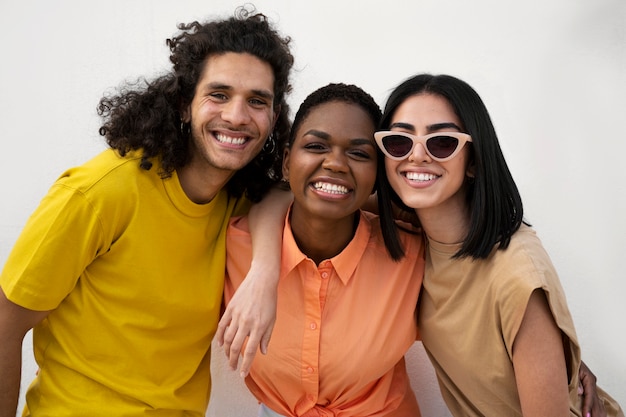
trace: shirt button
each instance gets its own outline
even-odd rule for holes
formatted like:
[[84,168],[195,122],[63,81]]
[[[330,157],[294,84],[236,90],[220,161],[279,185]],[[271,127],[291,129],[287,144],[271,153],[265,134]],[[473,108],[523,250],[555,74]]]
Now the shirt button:
[[323,272],[321,275],[323,279],[324,279],[328,278],[328,274],[327,272]]
[[312,322],[311,324],[310,322],[310,328],[311,330],[315,330],[317,327],[316,323]]
[[308,367],[307,369],[307,373],[312,374],[314,371],[315,370],[311,367]]

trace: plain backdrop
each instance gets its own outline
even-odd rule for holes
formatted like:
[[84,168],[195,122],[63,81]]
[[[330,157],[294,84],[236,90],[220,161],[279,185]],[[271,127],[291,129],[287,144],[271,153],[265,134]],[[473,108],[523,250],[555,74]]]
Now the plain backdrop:
[[[481,94],[495,123],[504,153],[524,199],[526,216],[538,232],[560,274],[586,361],[598,378],[598,383],[626,406],[626,324],[626,273],[622,263],[626,244],[626,152],[626,0],[543,0],[511,1],[493,0],[317,1],[259,0],[254,5],[277,25],[282,33],[292,37],[296,64],[290,101],[293,112],[308,93],[329,82],[350,82],[365,88],[382,106],[392,87],[417,72],[448,73],[468,81]],[[175,35],[177,23],[231,15],[240,2],[196,0],[158,1],[147,0],[69,1],[29,0],[17,1],[0,0],[0,136],[3,145],[0,154],[0,265],[4,263],[24,223],[58,175],[68,167],[79,164],[105,148],[97,131],[100,123],[95,110],[99,98],[125,81],[134,81],[141,76],[154,77],[169,68],[165,39]],[[239,378],[225,368],[221,350],[214,353],[214,391],[208,416],[255,416],[256,404]],[[440,398],[432,370],[419,343],[408,355],[412,381],[425,416],[449,416]],[[24,385],[31,380],[36,369],[28,340],[25,344]]]

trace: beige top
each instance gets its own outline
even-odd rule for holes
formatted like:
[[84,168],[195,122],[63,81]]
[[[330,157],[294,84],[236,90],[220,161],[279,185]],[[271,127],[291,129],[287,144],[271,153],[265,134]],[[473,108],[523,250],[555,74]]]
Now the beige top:
[[[494,251],[487,260],[474,260],[470,258],[450,259],[460,246],[443,244],[430,240],[428,244],[423,291],[420,297],[419,330],[425,347],[435,368],[444,400],[454,416],[522,416],[512,362],[512,347],[532,291],[539,288],[544,290],[556,323],[563,332],[570,357],[569,366],[570,416],[581,416],[580,401],[577,391],[581,354],[572,319],[566,303],[566,299],[555,269],[534,230],[524,225],[513,236],[508,249]],[[614,400],[600,391],[604,398],[609,416],[623,416]]]

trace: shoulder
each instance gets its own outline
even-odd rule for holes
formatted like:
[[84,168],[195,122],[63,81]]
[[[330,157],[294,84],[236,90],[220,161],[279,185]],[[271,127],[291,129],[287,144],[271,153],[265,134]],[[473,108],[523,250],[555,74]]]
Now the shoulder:
[[102,152],[84,164],[66,170],[54,183],[42,203],[42,207],[49,211],[61,213],[66,217],[77,219],[107,219],[107,225],[117,224],[122,225],[127,224],[139,205],[141,200],[153,199],[156,192],[162,196],[162,181],[157,172],[158,168],[154,167],[148,172],[139,166],[140,156],[136,154],[120,157],[118,153],[109,149]]
[[487,260],[483,260],[486,266],[485,275],[489,277],[490,286],[496,299],[500,301],[501,309],[512,309],[519,308],[519,312],[523,312],[525,308],[531,293],[537,289],[542,289],[554,295],[561,294],[562,290],[558,275],[550,258],[535,231],[531,228],[524,225],[513,235],[509,247],[503,250],[497,250]]
[[509,246],[503,250],[496,250],[492,257],[495,264],[501,268],[517,271],[521,274],[525,275],[532,272],[536,273],[553,272],[553,266],[550,258],[535,230],[528,226],[522,225],[518,231],[512,237]]
[[115,190],[123,189],[130,186],[143,176],[150,175],[159,176],[155,172],[159,169],[155,166],[149,171],[143,170],[139,165],[141,157],[136,153],[128,154],[122,158],[115,150],[107,149],[83,164],[69,169],[62,173],[55,183],[55,185],[69,188],[83,193],[87,193],[94,188],[101,188]]
[[[421,229],[418,229],[407,223],[398,222],[398,235],[405,252],[405,259],[411,259],[424,258],[424,237]],[[386,247],[384,241],[382,229],[378,215],[365,211],[361,211],[363,217],[367,222],[370,228],[370,244],[378,247],[387,253]]]

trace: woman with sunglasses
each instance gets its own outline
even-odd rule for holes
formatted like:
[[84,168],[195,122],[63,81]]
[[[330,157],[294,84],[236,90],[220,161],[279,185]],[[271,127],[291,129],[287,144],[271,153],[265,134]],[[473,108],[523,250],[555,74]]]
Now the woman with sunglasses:
[[[388,220],[392,201],[402,208],[417,215],[427,241],[426,267],[418,311],[418,328],[425,348],[434,366],[444,399],[454,416],[581,416],[581,401],[577,393],[581,354],[574,327],[557,274],[536,233],[524,220],[521,198],[501,151],[489,114],[478,94],[466,83],[452,76],[422,74],[406,80],[391,93],[383,113],[382,130],[374,135],[386,158],[378,170],[382,185],[378,191],[381,219],[388,230],[397,230],[395,222]],[[600,399],[593,411],[618,417],[624,415],[617,403],[598,387]]]
[[[378,218],[360,210],[377,186],[377,165],[383,158],[372,136],[380,120],[380,109],[371,96],[355,86],[331,83],[306,97],[295,117],[283,165],[283,177],[288,180],[294,199],[285,220],[276,320],[268,353],[255,358],[246,381],[247,386],[261,404],[260,416],[331,416],[343,417],[366,416],[411,417],[421,415],[409,382],[403,356],[416,339],[415,307],[420,289],[424,263],[421,239],[402,231],[398,237],[399,245],[387,251]],[[246,217],[232,220],[227,233],[227,276],[225,296],[227,302],[250,268],[252,246]],[[400,246],[406,249],[406,257],[401,253]]]

